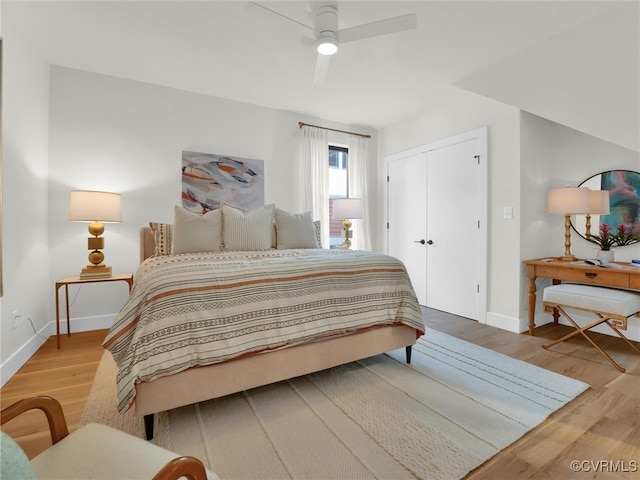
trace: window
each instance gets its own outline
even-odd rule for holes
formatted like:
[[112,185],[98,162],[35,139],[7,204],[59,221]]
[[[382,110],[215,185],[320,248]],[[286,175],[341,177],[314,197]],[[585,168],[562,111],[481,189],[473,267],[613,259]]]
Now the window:
[[[329,214],[331,219],[333,199],[347,198],[348,194],[348,148],[332,145],[330,145],[328,158],[329,174]],[[342,220],[330,220],[330,245],[341,245],[343,241],[342,236]]]

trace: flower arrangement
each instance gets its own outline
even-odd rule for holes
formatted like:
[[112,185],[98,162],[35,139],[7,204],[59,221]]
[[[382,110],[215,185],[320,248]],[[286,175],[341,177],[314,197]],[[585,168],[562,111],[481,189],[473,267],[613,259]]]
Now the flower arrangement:
[[617,246],[631,245],[640,241],[640,236],[636,233],[627,228],[624,224],[619,225],[616,233],[615,234],[611,232],[611,227],[606,224],[602,224],[599,228],[600,233],[597,235],[588,235],[587,240],[598,245],[602,251],[609,251],[612,247]]
[[616,244],[619,246],[629,245],[640,242],[640,235],[634,231],[630,230],[623,224],[618,226],[618,231],[616,235],[615,234],[616,240]]

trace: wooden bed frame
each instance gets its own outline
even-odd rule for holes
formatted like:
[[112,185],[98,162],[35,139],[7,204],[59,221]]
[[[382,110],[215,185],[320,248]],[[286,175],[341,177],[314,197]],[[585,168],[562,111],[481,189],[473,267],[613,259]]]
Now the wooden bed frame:
[[[136,384],[136,397],[134,410],[137,415],[144,416],[147,439],[153,438],[153,426],[155,413],[223,396],[318,371],[405,347],[407,364],[411,361],[411,347],[416,341],[416,329],[402,325],[393,325],[290,347],[203,367],[195,367],[176,374]],[[153,254],[154,247],[153,239],[149,228],[141,228],[141,261]]]

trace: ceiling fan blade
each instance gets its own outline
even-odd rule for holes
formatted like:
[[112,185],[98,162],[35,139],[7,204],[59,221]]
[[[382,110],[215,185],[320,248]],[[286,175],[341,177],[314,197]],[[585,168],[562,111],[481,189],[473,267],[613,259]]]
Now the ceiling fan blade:
[[417,19],[415,14],[408,14],[392,18],[369,23],[344,29],[338,31],[338,41],[342,43],[383,35],[414,29],[417,27]]
[[256,15],[288,28],[293,27],[297,29],[302,34],[315,39],[314,27],[292,18],[286,16],[276,11],[270,9],[264,6],[254,2],[249,2],[244,6],[244,9]]
[[313,84],[318,84],[322,83],[326,80],[330,63],[331,56],[319,54],[317,54],[313,80]]

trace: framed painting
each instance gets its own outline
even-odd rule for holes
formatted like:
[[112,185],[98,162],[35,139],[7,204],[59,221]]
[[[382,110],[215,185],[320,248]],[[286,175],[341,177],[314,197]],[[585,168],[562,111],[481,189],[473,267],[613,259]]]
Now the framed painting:
[[182,207],[194,213],[203,214],[220,207],[223,202],[248,210],[264,205],[264,161],[216,154],[182,151]]
[[[611,227],[612,234],[617,233],[619,225],[625,225],[626,229],[640,234],[640,172],[625,170],[612,170],[599,173],[583,181],[579,186],[587,187],[591,190],[607,190],[609,193],[610,213],[605,215],[591,215],[591,221],[592,225],[591,230],[594,234],[598,232],[600,225],[606,224]],[[575,215],[571,220],[575,231],[585,238],[586,215]]]

